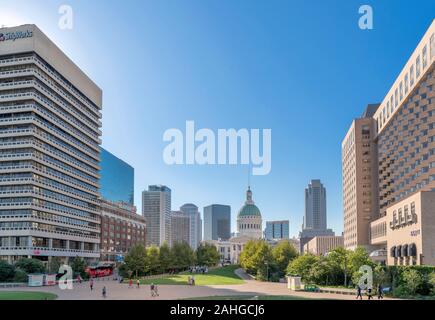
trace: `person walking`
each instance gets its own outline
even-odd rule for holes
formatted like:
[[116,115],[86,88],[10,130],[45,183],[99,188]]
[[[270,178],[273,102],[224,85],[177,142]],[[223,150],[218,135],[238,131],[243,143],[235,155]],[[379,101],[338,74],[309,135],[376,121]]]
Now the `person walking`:
[[158,286],[156,285],[154,285],[154,290],[155,296],[159,296],[158,290]]
[[129,288],[132,288],[133,282],[133,281],[130,277],[129,284]]
[[378,299],[383,299],[383,288],[381,284],[379,284],[377,289],[377,293]]
[[106,298],[106,292],[107,294],[106,289],[106,287],[104,286],[102,290],[102,294],[103,298]]
[[370,286],[367,290],[367,292],[368,300],[373,299],[372,293],[372,289]]
[[93,292],[94,282],[93,277],[92,279],[91,277],[89,284],[91,292],[92,290]]
[[137,286],[137,289],[141,288],[140,287],[140,281],[138,278],[136,282]]
[[356,299],[360,298],[361,301],[362,299],[361,288],[358,284],[356,288],[357,290],[357,294]]
[[150,288],[151,297],[154,297],[155,295],[155,287],[153,283],[151,283]]

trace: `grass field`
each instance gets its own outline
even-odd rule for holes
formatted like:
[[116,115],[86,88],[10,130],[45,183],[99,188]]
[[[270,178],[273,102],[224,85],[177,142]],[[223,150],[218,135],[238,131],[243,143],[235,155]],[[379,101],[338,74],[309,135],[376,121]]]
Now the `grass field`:
[[261,296],[243,295],[235,295],[233,296],[215,296],[203,297],[184,299],[187,300],[311,300],[313,299],[299,297],[291,296],[282,296],[276,295],[278,296],[270,295]]
[[234,272],[238,267],[236,266],[226,266],[220,268],[212,269],[206,274],[191,274],[188,272],[182,272],[182,273],[161,278],[147,279],[142,279],[140,284],[149,284],[153,283],[159,285],[187,285],[189,276],[194,276],[196,285],[224,285],[241,284],[245,282],[237,276]]
[[53,300],[57,298],[56,294],[40,292],[20,291],[0,291],[0,300]]

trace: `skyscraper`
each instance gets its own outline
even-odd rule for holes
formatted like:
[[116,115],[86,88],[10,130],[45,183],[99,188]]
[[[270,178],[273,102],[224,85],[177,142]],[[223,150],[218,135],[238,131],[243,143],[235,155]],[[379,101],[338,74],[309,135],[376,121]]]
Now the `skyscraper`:
[[312,180],[305,190],[305,213],[304,220],[300,237],[301,252],[303,252],[303,245],[316,236],[324,236],[335,235],[333,231],[327,228],[327,220],[326,213],[327,215],[326,202],[326,190],[320,180]]
[[190,245],[190,222],[191,220],[189,215],[184,213],[180,211],[171,211],[171,238],[170,245],[172,246],[175,244],[184,242]]
[[266,240],[274,240],[289,239],[289,220],[285,220],[281,221],[266,221],[266,223],[265,236]]
[[213,204],[208,206],[204,207],[204,240],[219,240],[217,239],[228,240],[231,236],[231,207],[227,205]]
[[192,249],[196,249],[202,240],[202,222],[201,218],[200,213],[197,206],[191,203],[187,203],[180,207],[180,211],[189,216],[190,220],[189,243]]
[[354,249],[358,246],[370,247],[370,241],[369,237],[370,223],[378,214],[378,202],[377,179],[378,175],[377,164],[377,146],[374,140],[376,133],[376,121],[372,118],[380,104],[368,105],[362,117],[354,120],[342,143],[342,168],[343,190],[344,232],[344,246],[348,249]]
[[101,148],[101,162],[100,164],[101,168],[100,172],[101,194],[102,198],[114,202],[123,202],[134,206],[134,168],[130,165],[103,148]]
[[102,95],[101,89],[91,80],[35,25],[23,25],[11,28],[0,28],[1,39],[0,44],[0,147],[0,192],[2,196],[0,212],[0,255],[11,261],[24,257],[33,257],[49,262],[52,256],[60,257],[64,261],[77,256],[92,260],[100,257],[100,236],[99,177]]
[[143,215],[146,219],[147,230],[146,235],[147,245],[153,245],[160,246],[165,242],[170,244],[170,229],[171,197],[171,189],[163,185],[150,185],[147,191],[142,191],[142,211]]

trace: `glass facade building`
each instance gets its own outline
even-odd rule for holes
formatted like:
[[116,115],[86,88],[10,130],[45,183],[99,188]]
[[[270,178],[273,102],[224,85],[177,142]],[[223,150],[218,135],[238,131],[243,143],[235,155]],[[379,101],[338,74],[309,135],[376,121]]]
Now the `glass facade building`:
[[108,151],[101,147],[101,161],[100,182],[101,188],[100,190],[102,198],[114,202],[123,202],[134,206],[134,168]]
[[222,240],[226,240],[230,239],[231,235],[231,207],[227,205],[214,204],[204,207],[204,240],[216,240],[220,239]]
[[268,240],[270,240],[289,239],[289,220],[286,220],[282,221],[266,221],[265,238]]

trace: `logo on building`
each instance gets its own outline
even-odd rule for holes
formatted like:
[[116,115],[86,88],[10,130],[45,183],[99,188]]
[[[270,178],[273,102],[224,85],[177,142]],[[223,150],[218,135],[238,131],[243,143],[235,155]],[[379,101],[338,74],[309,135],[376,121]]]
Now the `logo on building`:
[[20,31],[4,33],[0,33],[0,42],[9,40],[14,41],[18,39],[28,38],[33,37],[33,31],[27,30],[25,31]]

